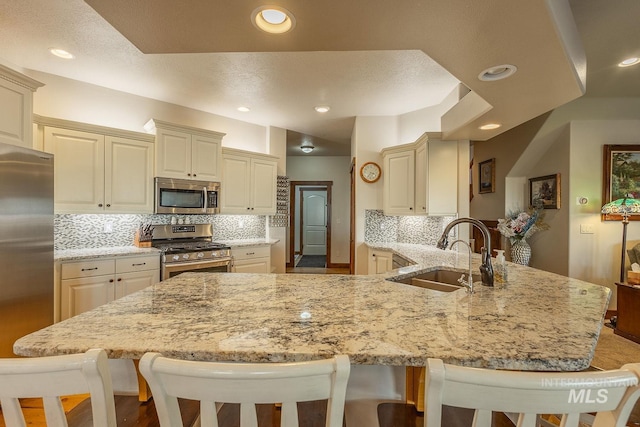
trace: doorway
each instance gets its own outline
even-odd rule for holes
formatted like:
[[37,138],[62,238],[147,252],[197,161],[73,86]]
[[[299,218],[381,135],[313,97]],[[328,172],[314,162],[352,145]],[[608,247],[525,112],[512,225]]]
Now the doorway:
[[295,268],[297,258],[306,256],[313,257],[314,267],[325,268],[332,267],[331,256],[331,197],[332,181],[290,181],[290,219],[289,256],[287,263],[288,268]]

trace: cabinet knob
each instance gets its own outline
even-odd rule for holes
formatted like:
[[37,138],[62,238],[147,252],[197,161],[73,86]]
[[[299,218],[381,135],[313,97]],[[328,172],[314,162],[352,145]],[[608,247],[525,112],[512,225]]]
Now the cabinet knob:
[[194,173],[193,176],[194,177],[198,176]]
[[253,206],[251,209],[252,210],[254,210]]
[[111,207],[111,205],[109,204],[107,204],[106,207]]
[[118,278],[117,280],[118,282],[122,281],[122,278]]
[[109,282],[112,283],[115,281],[112,279],[110,279]]
[[104,204],[100,203],[99,202],[98,207],[103,207],[103,205]]
[[247,210],[250,210],[252,208],[248,207],[247,206]]
[[188,173],[187,176],[191,176],[191,173]]
[[409,207],[409,210],[413,210],[413,208],[411,207]]

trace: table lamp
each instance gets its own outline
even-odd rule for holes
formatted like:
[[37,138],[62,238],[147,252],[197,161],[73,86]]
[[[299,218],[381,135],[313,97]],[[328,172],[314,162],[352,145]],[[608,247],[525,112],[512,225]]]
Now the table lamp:
[[601,214],[614,214],[621,215],[623,226],[623,232],[621,256],[620,283],[624,283],[625,273],[625,258],[626,244],[627,226],[629,222],[629,217],[632,215],[636,215],[640,214],[640,200],[629,197],[625,197],[610,202],[604,205],[601,210]]

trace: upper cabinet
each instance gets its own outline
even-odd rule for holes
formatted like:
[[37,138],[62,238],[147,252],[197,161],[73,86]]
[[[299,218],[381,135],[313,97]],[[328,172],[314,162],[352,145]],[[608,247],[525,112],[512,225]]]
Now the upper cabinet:
[[145,134],[125,131],[66,121],[36,117],[36,121],[41,129],[44,151],[54,153],[54,196],[56,213],[153,213],[153,137]]
[[268,155],[227,148],[223,148],[223,181],[221,187],[221,214],[238,214],[271,215],[276,213],[277,156]]
[[0,142],[11,144],[28,148],[33,148],[33,130],[32,125],[33,93],[43,84],[24,75],[2,65],[0,65],[0,116]]
[[152,119],[145,126],[146,131],[156,134],[155,175],[159,177],[200,180],[205,181],[221,181],[221,157],[222,139],[225,134],[217,132],[183,126]]
[[384,162],[383,210],[386,215],[451,215],[457,213],[458,186],[458,146],[457,141],[441,141],[439,133],[426,133],[413,143],[387,148],[382,151]]

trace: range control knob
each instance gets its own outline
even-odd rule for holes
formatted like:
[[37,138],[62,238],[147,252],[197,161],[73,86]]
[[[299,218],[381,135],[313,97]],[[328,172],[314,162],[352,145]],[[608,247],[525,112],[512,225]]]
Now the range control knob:
[[197,252],[197,258],[202,258],[204,257],[204,253],[203,252],[199,252],[198,254]]
[[182,257],[182,259],[187,260],[189,259],[189,254],[183,254]]
[[173,255],[172,259],[175,261],[178,261],[180,259],[179,255]]

